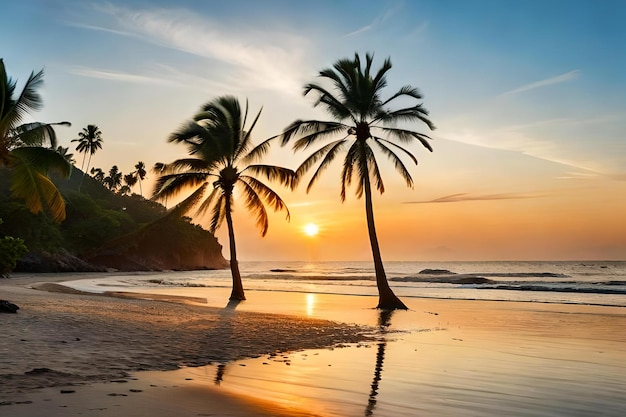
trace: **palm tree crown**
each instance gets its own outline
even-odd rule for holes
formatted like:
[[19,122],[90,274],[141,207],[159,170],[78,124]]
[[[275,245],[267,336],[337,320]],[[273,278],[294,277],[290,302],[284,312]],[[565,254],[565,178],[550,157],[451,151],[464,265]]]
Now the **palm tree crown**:
[[366,54],[364,66],[356,53],[354,59],[342,59],[336,62],[332,68],[322,70],[318,76],[330,83],[332,90],[318,83],[306,84],[303,95],[314,94],[318,97],[315,106],[321,105],[332,117],[333,121],[297,120],[287,127],[281,136],[283,145],[298,136],[292,146],[295,151],[303,150],[322,144],[296,169],[299,178],[315,165],[318,165],[307,186],[307,193],[326,168],[341,154],[345,154],[341,176],[341,201],[345,200],[347,187],[356,182],[356,197],[365,196],[366,213],[380,297],[378,307],[384,309],[407,308],[394,294],[387,283],[376,235],[371,196],[372,183],[380,193],[384,193],[384,185],[376,155],[380,153],[392,161],[396,169],[409,187],[413,187],[413,180],[401,156],[407,157],[417,165],[417,159],[412,152],[402,146],[417,142],[432,151],[427,135],[397,126],[401,123],[419,122],[434,130],[434,126],[427,117],[428,113],[421,103],[395,109],[388,108],[399,99],[420,100],[421,96],[415,87],[405,86],[384,100],[381,93],[387,85],[386,76],[392,65],[390,60],[386,59],[378,71],[372,71],[373,55]]
[[[258,178],[259,175],[270,181],[275,180],[286,186],[293,186],[295,176],[295,172],[289,169],[271,165],[251,164],[258,158],[265,154],[269,145],[269,139],[252,149],[251,133],[259,118],[261,110],[256,116],[249,127],[245,128],[248,109],[247,103],[243,114],[238,100],[230,96],[224,96],[213,100],[204,105],[196,116],[168,138],[170,142],[186,144],[191,157],[177,160],[169,164],[159,164],[158,169],[161,174],[155,185],[154,199],[163,200],[176,195],[185,189],[193,188],[197,190],[181,204],[186,209],[195,206],[198,214],[210,213],[210,231],[215,232],[225,219],[228,226],[230,250],[230,263],[233,280],[232,300],[241,300],[245,298],[238,266],[232,216],[235,189],[244,201],[246,208],[255,215],[257,224],[263,236],[268,232],[268,217],[265,205],[269,206],[276,211],[285,210],[289,219],[289,211],[281,197]],[[205,190],[210,186],[212,190],[204,197]]]
[[[89,169],[92,156],[100,149],[102,149],[103,138],[101,137],[102,133],[96,125],[90,124],[80,132],[77,139],[73,139],[72,142],[78,142],[76,149],[79,153],[83,153],[83,157],[81,165],[81,169],[83,173],[78,189],[80,190],[85,174]],[[88,153],[89,155],[87,166],[84,170],[85,158]]]
[[[43,104],[41,97],[37,91],[43,82],[43,70],[31,73],[21,92],[17,95],[16,82],[8,76],[2,59],[0,59],[0,166],[8,167],[12,172],[11,192],[14,197],[24,200],[27,207],[34,214],[44,211],[48,212],[56,222],[65,220],[65,203],[60,193],[47,175],[53,170],[68,178],[72,166],[63,156],[56,152],[56,135],[53,126],[58,125],[70,126],[70,122],[48,123],[37,122],[22,124],[27,113],[41,109]],[[50,147],[43,147],[44,143],[49,143]]]

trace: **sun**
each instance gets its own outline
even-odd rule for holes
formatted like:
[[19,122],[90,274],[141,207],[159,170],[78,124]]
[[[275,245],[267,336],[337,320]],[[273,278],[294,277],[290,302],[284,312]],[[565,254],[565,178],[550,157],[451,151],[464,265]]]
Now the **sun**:
[[308,223],[308,224],[304,226],[304,233],[308,236],[312,237],[318,234],[319,232],[319,228],[316,224],[312,223]]

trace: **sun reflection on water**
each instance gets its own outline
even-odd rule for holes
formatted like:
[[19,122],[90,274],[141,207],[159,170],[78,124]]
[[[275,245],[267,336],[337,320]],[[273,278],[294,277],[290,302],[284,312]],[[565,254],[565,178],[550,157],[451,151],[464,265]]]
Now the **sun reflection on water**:
[[316,299],[316,295],[310,293],[306,295],[306,310],[307,316],[312,316],[314,312],[314,308]]

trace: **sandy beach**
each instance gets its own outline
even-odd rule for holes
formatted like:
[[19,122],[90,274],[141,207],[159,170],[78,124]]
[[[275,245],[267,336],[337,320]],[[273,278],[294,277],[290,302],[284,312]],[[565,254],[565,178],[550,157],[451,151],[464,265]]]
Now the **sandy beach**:
[[204,298],[152,294],[149,300],[117,296],[88,295],[60,288],[53,281],[63,281],[64,276],[36,275],[0,280],[0,299],[8,299],[22,307],[16,315],[1,315],[0,411],[12,416],[321,416],[464,415],[620,416],[626,406],[626,312],[624,308],[580,305],[423,299],[407,299],[410,309],[385,317],[373,308],[374,298],[324,294],[248,291],[248,300],[233,308],[203,304]]

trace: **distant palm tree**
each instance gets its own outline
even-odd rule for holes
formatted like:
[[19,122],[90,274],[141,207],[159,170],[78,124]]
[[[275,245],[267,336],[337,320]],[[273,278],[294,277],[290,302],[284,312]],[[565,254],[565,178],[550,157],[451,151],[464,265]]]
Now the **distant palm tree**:
[[[44,211],[50,214],[53,219],[59,222],[65,220],[65,203],[60,192],[47,175],[54,170],[65,177],[70,177],[71,165],[63,156],[56,152],[56,134],[53,125],[71,126],[70,122],[48,123],[37,122],[21,124],[27,113],[42,109],[42,99],[37,91],[43,82],[43,69],[37,73],[32,72],[18,95],[16,91],[16,82],[7,75],[3,59],[0,59],[0,165],[11,169],[11,193],[13,197],[23,200],[30,211],[35,214]],[[50,148],[42,146],[49,142]]]
[[69,147],[57,146],[56,151],[58,153],[66,159],[70,164],[74,164],[76,162],[74,158],[72,153],[69,153]]
[[93,179],[102,184],[104,184],[105,173],[101,168],[97,168],[95,167],[90,170],[90,174],[92,175]]
[[[268,217],[265,207],[266,203],[276,211],[285,210],[289,219],[289,211],[280,196],[255,176],[260,175],[269,180],[276,180],[283,185],[292,186],[296,173],[289,169],[270,165],[250,164],[268,150],[269,142],[265,141],[252,150],[251,133],[260,116],[261,110],[246,131],[247,105],[243,115],[237,98],[225,96],[213,100],[201,107],[201,111],[193,119],[169,137],[169,142],[186,144],[191,157],[160,166],[161,176],[157,179],[153,199],[162,200],[189,188],[197,190],[181,204],[191,207],[199,204],[197,213],[211,212],[210,231],[214,233],[225,218],[228,227],[230,256],[230,265],[233,282],[230,300],[244,300],[245,296],[238,265],[232,215],[235,189],[244,200],[246,208],[255,215],[257,225],[264,237],[268,229]],[[207,197],[200,203],[205,191],[211,185],[213,189]]]
[[124,185],[128,190],[128,194],[136,184],[138,180],[136,174],[134,173],[130,173],[123,176]]
[[114,192],[121,186],[122,182],[123,174],[119,170],[118,165],[113,165],[109,172],[108,176],[103,179],[103,184],[110,190]]
[[140,187],[140,195],[143,196],[142,189],[142,180],[145,179],[147,173],[144,162],[140,161],[135,165],[135,167],[136,171],[134,173]]
[[[92,156],[97,150],[102,148],[103,139],[101,138],[102,133],[96,125],[90,124],[80,132],[77,139],[74,139],[70,142],[78,142],[76,149],[79,153],[83,153],[83,158],[81,166],[81,170],[83,171],[83,175],[79,184],[78,190],[80,191],[85,174],[89,169]],[[89,153],[89,157],[87,167],[83,170],[86,154]]]
[[392,65],[389,59],[385,60],[382,66],[376,73],[372,73],[373,55],[367,54],[364,68],[358,55],[353,59],[342,59],[336,62],[332,68],[322,70],[318,75],[331,83],[332,90],[315,83],[305,85],[304,96],[312,92],[317,95],[316,106],[321,104],[336,121],[298,120],[287,127],[282,136],[283,146],[296,135],[300,136],[292,146],[295,151],[303,150],[335,137],[339,137],[314,151],[297,170],[298,178],[318,163],[317,168],[307,186],[307,193],[320,175],[341,152],[345,152],[341,177],[341,201],[345,201],[347,188],[355,178],[357,199],[365,195],[365,210],[379,296],[378,309],[407,309],[404,303],[396,297],[388,284],[384,269],[375,227],[372,199],[372,183],[381,194],[385,191],[375,151],[390,159],[408,186],[413,187],[412,177],[397,152],[409,158],[417,165],[417,159],[412,153],[401,145],[418,142],[432,152],[427,135],[395,126],[400,122],[422,122],[432,130],[435,126],[427,119],[428,111],[419,104],[392,110],[387,105],[397,99],[409,100],[422,98],[417,89],[406,85],[386,99],[381,98],[382,89],[387,85],[386,76]]

